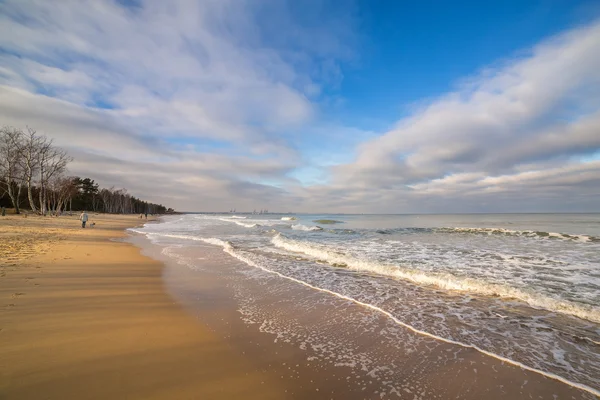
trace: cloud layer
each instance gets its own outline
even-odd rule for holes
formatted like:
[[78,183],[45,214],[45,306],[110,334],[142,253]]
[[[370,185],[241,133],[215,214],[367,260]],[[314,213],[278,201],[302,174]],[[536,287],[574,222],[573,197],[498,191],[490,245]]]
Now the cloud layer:
[[[399,121],[394,129],[360,145],[354,162],[334,167],[334,184],[341,188],[354,188],[358,191],[376,191],[380,189],[398,191],[394,196],[432,203],[435,210],[442,210],[446,201],[448,208],[463,211],[486,209],[497,210],[599,210],[592,196],[598,193],[600,174],[597,158],[600,144],[600,25],[596,23],[558,36],[536,46],[526,55],[485,71],[466,81],[459,91],[441,96],[409,117]],[[453,201],[465,201],[460,207],[452,206]]]
[[[443,94],[397,122],[392,130],[378,134],[332,124],[322,112],[329,90],[343,84],[342,65],[357,57],[356,14],[353,6],[331,13],[328,1],[311,0],[301,13],[292,2],[256,1],[71,1],[55,2],[9,0],[0,3],[0,125],[31,126],[50,136],[73,155],[72,173],[96,178],[104,186],[125,186],[134,194],[184,210],[208,210],[269,208],[287,211],[376,212],[563,211],[600,211],[597,200],[600,182],[600,23],[593,23],[546,40],[525,53],[463,79],[457,92]],[[317,179],[303,179],[303,171],[316,171]]]

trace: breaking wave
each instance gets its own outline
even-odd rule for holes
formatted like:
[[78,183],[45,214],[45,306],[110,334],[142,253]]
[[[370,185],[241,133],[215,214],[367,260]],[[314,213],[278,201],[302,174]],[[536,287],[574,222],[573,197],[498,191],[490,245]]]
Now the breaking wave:
[[[415,333],[447,343],[473,349],[481,353],[507,363],[561,382],[566,384],[572,387],[580,389],[597,396],[600,396],[600,391],[587,385],[571,381],[559,375],[526,365],[526,364],[487,350],[471,343],[465,343],[434,334],[415,327],[402,321],[390,312],[380,307],[328,289],[320,287],[304,281],[271,269],[267,266],[255,259],[250,253],[236,249],[231,242],[215,238],[208,238],[188,237],[188,239],[196,240],[221,247],[224,252],[252,267],[257,268],[266,272],[294,282],[309,288],[346,300],[380,313],[389,318],[395,323],[408,329]],[[281,235],[278,235],[274,240]]]
[[[236,219],[219,218],[219,220],[227,222],[231,222],[243,227],[248,228],[252,228],[260,226],[260,224],[256,223],[247,223],[239,221]],[[241,217],[244,218],[246,217]]]
[[460,277],[446,273],[429,273],[414,269],[406,268],[399,265],[388,265],[357,258],[336,252],[323,245],[316,245],[287,238],[281,234],[277,234],[271,240],[274,245],[292,252],[301,253],[326,262],[332,265],[346,267],[353,270],[378,274],[408,281],[421,285],[433,286],[447,290],[473,293],[490,296],[497,296],[505,298],[515,298],[527,303],[533,307],[570,315],[595,322],[600,322],[600,309],[589,305],[551,297],[546,295],[509,286],[491,283],[480,280]]
[[292,225],[292,229],[294,230],[309,231],[322,231],[323,229],[322,227],[316,226],[309,227],[301,224],[295,224],[297,225]]
[[600,238],[595,236],[580,234],[572,234],[551,232],[527,230],[513,230],[502,228],[457,227],[423,228],[412,227],[410,228],[382,229],[375,231],[380,234],[407,233],[446,233],[451,234],[455,233],[460,234],[495,235],[504,236],[526,237],[541,239],[555,239],[568,241],[585,242],[600,242]]
[[437,228],[433,230],[437,232],[454,233],[465,233],[478,234],[497,235],[514,236],[547,239],[555,239],[585,242],[600,242],[600,238],[592,236],[550,232],[527,230],[522,231],[516,230],[512,230],[501,228],[481,228],[459,227],[445,227],[443,228]]

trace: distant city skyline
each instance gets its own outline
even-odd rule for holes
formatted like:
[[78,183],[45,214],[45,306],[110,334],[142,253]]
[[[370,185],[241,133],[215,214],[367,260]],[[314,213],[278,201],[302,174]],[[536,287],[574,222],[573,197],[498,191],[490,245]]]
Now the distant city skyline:
[[0,2],[0,126],[31,127],[53,139],[73,157],[69,174],[94,179],[104,187],[123,187],[136,196],[182,211],[209,211],[265,209],[301,213],[402,213],[600,212],[600,5],[597,1],[465,2],[460,3],[339,1],[229,0],[216,1],[100,0],[45,2],[7,0]]

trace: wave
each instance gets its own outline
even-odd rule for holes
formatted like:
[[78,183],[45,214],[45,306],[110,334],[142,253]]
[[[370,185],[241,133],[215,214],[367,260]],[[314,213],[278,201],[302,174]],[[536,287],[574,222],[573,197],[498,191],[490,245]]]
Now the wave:
[[405,233],[444,233],[453,234],[453,233],[462,234],[498,235],[524,237],[543,239],[556,239],[568,241],[587,242],[600,242],[600,237],[581,234],[572,234],[551,232],[528,230],[513,230],[502,228],[457,227],[450,227],[428,228],[410,227],[412,228],[406,228],[384,229],[376,230],[377,233],[382,234]]
[[435,228],[434,231],[448,233],[465,233],[480,234],[495,235],[516,236],[537,238],[546,239],[555,239],[584,242],[600,242],[600,238],[588,235],[578,234],[571,234],[551,232],[527,230],[512,230],[501,228],[483,228],[461,227],[445,227],[443,228]]
[[301,224],[295,224],[297,225],[292,225],[292,229],[294,230],[311,231],[322,231],[323,229],[322,227],[316,226],[309,227]]
[[256,227],[261,226],[260,224],[256,223],[247,223],[239,221],[235,219],[221,218],[218,219],[225,222],[231,222],[243,227],[248,228],[252,228]]
[[286,221],[292,221],[298,219],[295,217],[282,217],[281,220]]
[[368,272],[399,279],[406,280],[421,285],[433,286],[447,290],[473,293],[490,296],[496,296],[506,298],[515,298],[525,302],[533,307],[570,315],[598,323],[600,323],[600,309],[592,306],[551,297],[535,292],[508,286],[491,283],[475,279],[458,277],[454,275],[429,273],[396,265],[387,265],[367,260],[363,260],[333,251],[323,246],[319,246],[286,238],[281,233],[272,238],[272,243],[276,246],[292,252],[302,253],[336,266],[344,266],[350,269],[363,272]]
[[246,219],[249,217],[245,216],[232,216],[212,215],[198,215],[193,218],[200,220],[227,220],[242,219]]
[[352,297],[324,288],[319,287],[305,281],[286,275],[262,265],[246,253],[235,248],[231,242],[225,241],[215,238],[192,238],[195,240],[199,240],[209,244],[220,246],[224,252],[250,266],[304,286],[354,303],[382,314],[387,317],[395,323],[417,334],[424,336],[450,344],[473,349],[483,354],[504,362],[561,382],[573,387],[587,392],[600,397],[600,391],[587,385],[572,381],[553,373],[541,370],[484,349],[476,345],[468,343],[464,343],[428,332],[415,327],[400,320],[391,313],[378,306],[358,300]]

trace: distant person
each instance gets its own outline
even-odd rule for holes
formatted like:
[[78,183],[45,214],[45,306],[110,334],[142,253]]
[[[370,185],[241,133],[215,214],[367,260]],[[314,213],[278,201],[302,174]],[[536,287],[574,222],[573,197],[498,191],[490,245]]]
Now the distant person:
[[147,220],[148,214],[146,211],[145,216],[146,221]]
[[1,210],[1,215],[4,217],[6,215],[6,211],[5,207],[2,207]]
[[82,224],[82,228],[84,228],[86,227],[86,223],[88,220],[88,216],[86,212],[87,211],[83,211],[80,216],[79,219],[81,220]]
[[143,218],[143,214],[140,214],[139,218],[142,219]]

